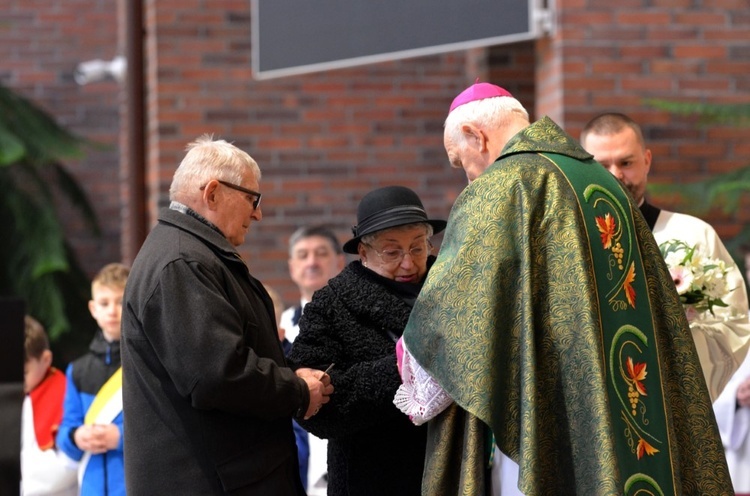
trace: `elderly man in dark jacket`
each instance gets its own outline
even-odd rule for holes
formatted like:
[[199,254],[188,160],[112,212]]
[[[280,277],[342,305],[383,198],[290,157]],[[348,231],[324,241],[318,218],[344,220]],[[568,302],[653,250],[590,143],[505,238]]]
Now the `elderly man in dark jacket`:
[[253,158],[230,144],[204,137],[193,143],[175,175],[170,190],[171,206],[163,212],[135,260],[125,293],[122,327],[124,441],[127,491],[132,494],[172,494],[305,495],[299,476],[291,417],[309,417],[315,414],[333,391],[329,377],[321,371],[288,368],[277,336],[272,301],[259,281],[252,277],[234,247],[242,244],[251,223],[262,219],[258,189],[260,171]]

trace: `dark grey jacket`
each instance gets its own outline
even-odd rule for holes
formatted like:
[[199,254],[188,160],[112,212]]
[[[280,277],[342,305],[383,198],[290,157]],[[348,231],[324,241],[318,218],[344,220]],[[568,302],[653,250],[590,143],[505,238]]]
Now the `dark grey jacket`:
[[298,423],[317,436],[328,439],[328,496],[419,496],[425,454],[426,426],[417,427],[393,405],[394,394],[401,383],[396,364],[395,343],[402,333],[412,307],[387,287],[381,277],[354,260],[325,287],[314,294],[312,301],[305,306],[300,322],[300,333],[294,341],[290,358],[299,363],[324,370],[330,363],[336,363],[330,374],[335,390],[329,401],[315,417]]
[[181,212],[165,209],[137,256],[126,287],[122,319],[122,341],[125,464],[127,493],[139,495],[190,494],[304,495],[298,471],[295,441],[291,420],[293,414],[309,404],[307,385],[287,367],[277,334],[271,300],[261,284],[249,274],[248,269],[225,237],[202,221]]

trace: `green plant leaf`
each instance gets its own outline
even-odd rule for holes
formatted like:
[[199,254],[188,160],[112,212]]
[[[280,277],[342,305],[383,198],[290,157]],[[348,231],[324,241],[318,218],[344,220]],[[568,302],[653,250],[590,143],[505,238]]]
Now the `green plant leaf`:
[[77,158],[82,156],[81,146],[85,141],[59,126],[51,116],[24,98],[0,84],[0,127],[12,133],[15,139],[23,144],[25,151],[23,158],[30,163],[39,165],[65,158]]
[[82,156],[83,148],[92,144],[60,127],[51,116],[28,100],[0,85],[0,190],[3,194],[0,198],[0,237],[7,242],[0,244],[0,295],[20,297],[27,302],[27,311],[44,325],[50,337],[53,348],[63,352],[55,356],[56,363],[66,363],[85,350],[96,326],[87,309],[87,302],[90,296],[90,283],[67,242],[61,220],[58,216],[60,201],[67,201],[81,213],[89,228],[98,235],[99,231],[94,211],[83,190],[65,168],[60,160]]
[[647,99],[643,102],[648,106],[679,115],[693,116],[697,118],[699,123],[704,125],[711,124],[726,124],[740,127],[750,125],[750,104],[717,104],[698,102],[691,102],[657,99]]
[[5,166],[21,160],[26,153],[26,149],[23,143],[13,134],[0,124],[0,166]]
[[[725,173],[715,175],[702,181],[686,184],[649,183],[648,188],[649,194],[655,197],[669,196],[678,200],[681,209],[688,213],[699,215],[703,214],[715,207],[720,207],[725,215],[732,215],[740,209],[742,197],[750,191],[750,165]],[[643,102],[648,106],[676,114],[696,117],[699,124],[704,125],[715,123],[740,127],[750,126],[750,104],[721,104],[655,99],[648,99]],[[746,286],[749,291],[745,260],[745,253],[750,250],[750,225],[744,224],[737,236],[727,241],[726,246],[742,273]]]

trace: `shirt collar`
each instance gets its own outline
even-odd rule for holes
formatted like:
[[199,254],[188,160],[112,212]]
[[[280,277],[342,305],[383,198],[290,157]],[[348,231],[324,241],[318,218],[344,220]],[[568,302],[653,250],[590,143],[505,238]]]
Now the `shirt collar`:
[[190,216],[203,223],[223,236],[225,235],[222,232],[217,226],[195,211],[189,207],[177,201],[171,201],[169,208],[172,210],[178,211],[185,214]]

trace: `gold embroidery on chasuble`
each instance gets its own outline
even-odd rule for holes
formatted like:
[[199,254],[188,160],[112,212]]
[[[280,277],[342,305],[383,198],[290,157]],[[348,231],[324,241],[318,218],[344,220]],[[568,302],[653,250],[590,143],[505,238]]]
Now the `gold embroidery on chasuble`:
[[662,387],[658,347],[654,346],[655,336],[643,266],[637,246],[633,220],[628,199],[618,185],[607,176],[598,175],[599,180],[593,184],[587,179],[586,168],[575,162],[568,164],[558,158],[557,163],[581,199],[580,206],[587,230],[601,314],[601,330],[611,419],[614,430],[613,435],[624,494],[674,494],[674,477],[667,432],[667,415]]
[[[452,209],[441,247],[403,335],[410,352],[454,400],[456,405],[429,423],[430,450],[423,480],[422,496],[472,495],[461,490],[462,479],[481,494],[478,469],[486,462],[487,451],[477,437],[493,435],[499,449],[520,466],[519,487],[526,495],[568,494],[591,495],[654,494],[715,495],[731,494],[731,484],[694,345],[673,284],[647,225],[615,179],[548,118],[542,118],[511,139],[501,157],[459,195]],[[489,427],[484,434],[473,421]],[[583,193],[593,183],[588,200]],[[644,316],[643,323],[630,315]]]

